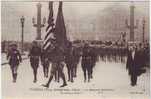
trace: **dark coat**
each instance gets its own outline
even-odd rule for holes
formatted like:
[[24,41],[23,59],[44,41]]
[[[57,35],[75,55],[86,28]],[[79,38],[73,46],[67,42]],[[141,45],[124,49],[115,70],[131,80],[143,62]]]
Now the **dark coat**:
[[139,76],[141,74],[142,70],[142,65],[143,61],[141,52],[139,51],[135,51],[134,60],[132,57],[132,52],[130,51],[128,51],[127,61],[126,65],[126,69],[128,69],[129,73],[129,75],[135,75]]
[[9,51],[7,55],[7,59],[9,59],[9,65],[14,66],[19,65],[19,64],[22,60],[21,55],[17,49],[13,49]]

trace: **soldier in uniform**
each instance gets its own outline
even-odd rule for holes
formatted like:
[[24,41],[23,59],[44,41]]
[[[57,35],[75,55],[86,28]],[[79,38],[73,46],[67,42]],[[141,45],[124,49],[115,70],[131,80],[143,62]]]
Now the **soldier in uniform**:
[[37,81],[37,70],[39,66],[39,60],[41,56],[41,48],[39,47],[37,42],[35,41],[33,41],[32,46],[32,47],[29,53],[30,61],[31,66],[33,70],[34,78],[33,82],[36,83]]
[[74,47],[73,50],[74,63],[73,66],[73,77],[76,77],[77,75],[77,67],[80,61],[81,54],[80,49],[80,47]]
[[91,48],[90,52],[91,58],[91,66],[92,64],[91,69],[91,76],[89,77],[93,78],[93,68],[95,67],[96,63],[98,60],[97,52],[97,48],[93,47],[95,48]]
[[41,86],[49,88],[50,83],[52,80],[54,76],[56,71],[58,70],[59,76],[62,78],[63,82],[63,84],[59,87],[63,87],[67,86],[67,85],[65,77],[63,70],[64,65],[65,63],[64,62],[65,58],[64,55],[65,57],[64,53],[65,54],[63,50],[58,46],[56,44],[56,47],[51,51],[49,55],[50,55],[49,60],[51,60],[52,63],[50,75],[48,82],[44,85]]
[[86,43],[83,48],[82,58],[82,62],[81,66],[82,64],[82,69],[84,73],[84,82],[86,82],[87,78],[88,75],[88,83],[90,81],[91,75],[92,63],[92,59],[90,51],[90,46]]
[[11,48],[8,52],[7,56],[7,60],[9,60],[9,64],[12,72],[13,81],[15,84],[17,77],[17,70],[20,62],[22,62],[21,54],[19,52],[17,48],[17,45],[16,44],[12,44],[11,47]]
[[69,42],[67,48],[67,52],[65,56],[65,62],[67,67],[68,73],[68,81],[74,82],[73,81],[73,72],[74,60],[73,51],[73,47],[71,42]]

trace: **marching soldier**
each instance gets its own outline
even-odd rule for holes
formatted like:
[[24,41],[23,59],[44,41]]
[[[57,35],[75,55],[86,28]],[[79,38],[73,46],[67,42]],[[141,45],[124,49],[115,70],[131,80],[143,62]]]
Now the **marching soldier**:
[[80,61],[81,54],[80,49],[79,47],[74,47],[73,50],[74,63],[73,64],[73,77],[76,77],[77,75],[77,67]]
[[73,50],[72,43],[70,42],[68,43],[67,52],[65,58],[65,62],[67,67],[68,73],[68,81],[74,82],[73,81],[73,65],[74,61]]
[[20,53],[17,48],[17,45],[16,44],[12,44],[11,47],[11,48],[8,52],[7,56],[7,60],[9,60],[9,64],[12,72],[13,81],[15,84],[17,77],[17,70],[20,62],[22,62],[21,54]]
[[92,48],[90,52],[91,56],[91,66],[92,64],[91,69],[91,76],[89,77],[93,78],[93,68],[95,67],[97,60],[98,62],[97,49],[96,48]]
[[64,64],[64,53],[62,49],[58,46],[57,46],[52,50],[54,51],[50,52],[51,57],[50,55],[49,59],[50,59],[52,63],[50,75],[48,82],[44,85],[41,86],[49,88],[50,83],[52,80],[54,76],[56,71],[58,70],[59,75],[62,79],[63,80],[63,84],[59,87],[63,87],[67,86],[66,80],[65,77],[63,70],[65,62]]
[[37,42],[35,41],[33,41],[32,47],[29,53],[30,61],[31,66],[33,70],[34,78],[33,82],[36,83],[37,81],[37,70],[39,66],[39,60],[41,56],[41,48],[39,47]]
[[84,82],[86,82],[87,78],[88,75],[88,83],[90,81],[91,75],[92,71],[91,73],[92,65],[92,59],[89,45],[87,44],[85,44],[83,49],[82,58],[82,62],[81,66],[82,64],[82,69],[84,73]]

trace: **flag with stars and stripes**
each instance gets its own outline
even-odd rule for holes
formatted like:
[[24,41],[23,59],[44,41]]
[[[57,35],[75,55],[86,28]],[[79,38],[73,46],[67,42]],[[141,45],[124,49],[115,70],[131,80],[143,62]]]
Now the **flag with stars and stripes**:
[[54,27],[53,11],[53,1],[50,1],[49,4],[49,13],[48,22],[47,20],[48,26],[46,28],[46,35],[44,39],[43,46],[44,51],[46,51],[54,48],[54,43],[56,42],[55,38],[56,39],[54,35],[55,28]]
[[63,15],[62,6],[62,1],[59,2],[58,14],[57,15],[55,27],[54,26],[53,11],[53,2],[51,2],[53,1],[49,2],[49,9],[50,13],[49,14],[48,25],[46,29],[46,35],[44,39],[44,43],[43,48],[44,50],[50,52],[54,49],[56,48],[60,49],[64,52],[66,49],[67,42],[66,29]]

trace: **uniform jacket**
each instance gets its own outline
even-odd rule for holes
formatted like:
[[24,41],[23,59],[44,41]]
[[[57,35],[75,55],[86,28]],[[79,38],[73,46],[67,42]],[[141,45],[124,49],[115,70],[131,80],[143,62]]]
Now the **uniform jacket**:
[[9,59],[9,63],[12,67],[13,66],[19,65],[19,64],[22,60],[21,56],[18,50],[17,49],[13,49],[9,51],[7,55],[7,59]]
[[140,75],[141,73],[142,65],[143,61],[142,57],[143,58],[141,53],[139,53],[141,52],[136,50],[134,56],[134,58],[132,58],[132,52],[130,51],[129,50],[127,56],[128,54],[127,58],[126,69],[128,69],[129,73],[129,75],[135,74],[136,75]]

